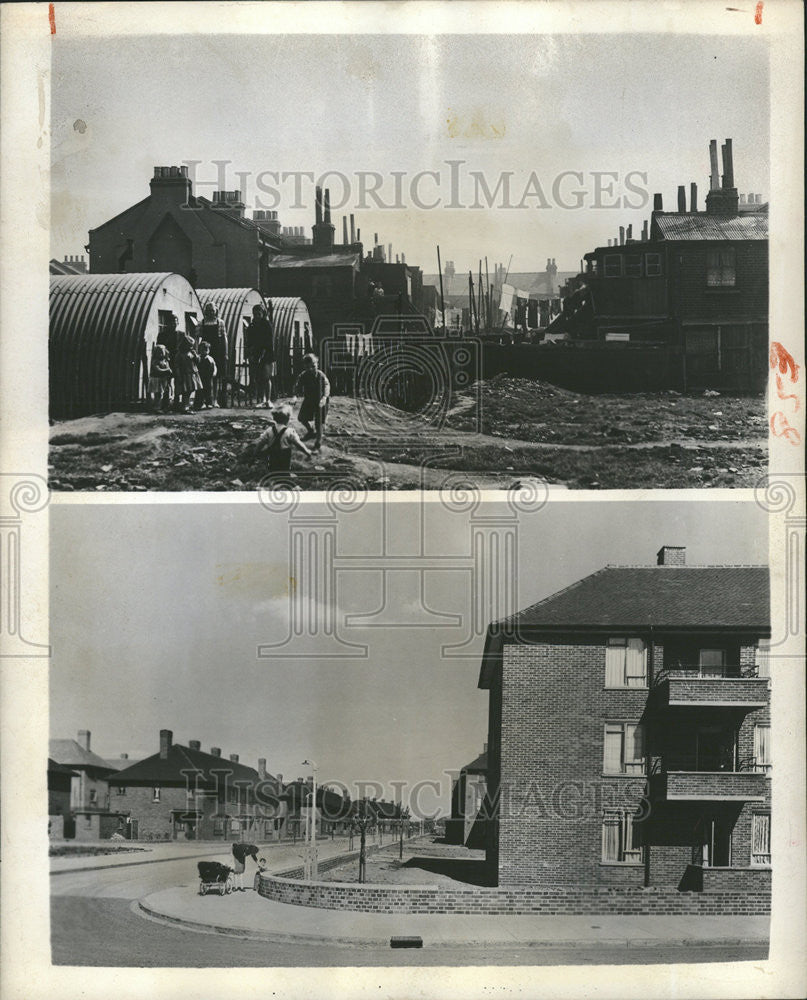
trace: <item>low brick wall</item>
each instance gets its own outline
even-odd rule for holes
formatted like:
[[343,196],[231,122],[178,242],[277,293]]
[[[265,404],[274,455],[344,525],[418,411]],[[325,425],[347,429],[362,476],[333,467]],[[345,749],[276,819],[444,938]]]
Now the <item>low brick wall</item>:
[[444,913],[506,915],[529,914],[560,915],[598,915],[613,914],[636,915],[762,915],[770,912],[770,894],[765,892],[680,892],[672,890],[570,887],[566,888],[525,887],[501,888],[387,885],[323,882],[304,882],[291,878],[262,874],[258,893],[270,899],[289,904],[334,909],[386,913]]

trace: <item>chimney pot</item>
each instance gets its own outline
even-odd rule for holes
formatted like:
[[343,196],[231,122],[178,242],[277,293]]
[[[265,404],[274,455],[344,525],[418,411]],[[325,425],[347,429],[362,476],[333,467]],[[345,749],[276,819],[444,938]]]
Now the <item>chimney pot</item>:
[[190,750],[197,751],[201,751],[201,742],[197,740],[190,740],[188,744]]
[[682,185],[678,185],[678,212],[683,215],[686,211],[686,202],[685,187]]
[[619,245],[623,245],[625,241],[625,231],[624,226],[619,226]]
[[282,784],[283,779],[283,775],[279,773],[276,776],[278,783],[278,784]]
[[91,732],[88,730],[80,730],[78,733],[78,741],[84,750],[90,752],[91,736]]
[[222,754],[221,748],[217,747],[211,747],[210,754],[216,757],[221,757],[221,752]]
[[173,735],[172,731],[167,729],[162,729],[159,734],[160,742],[160,756],[163,760],[166,758],[172,745]]
[[654,193],[654,201],[653,210],[658,212],[663,211],[663,198],[661,193]]
[[698,211],[697,206],[697,185],[695,182],[691,182],[690,187],[690,212],[695,213]]
[[665,545],[657,552],[657,565],[662,566],[686,566],[686,548],[682,546],[675,546]]
[[120,759],[124,760],[128,760],[130,758],[129,757],[128,753],[121,753],[120,755]]
[[234,763],[238,763],[239,761],[239,755],[237,754],[230,754],[229,756],[229,760]]
[[710,164],[710,190],[717,190],[719,187],[719,175],[718,166],[717,143],[717,139],[712,139],[709,144]]

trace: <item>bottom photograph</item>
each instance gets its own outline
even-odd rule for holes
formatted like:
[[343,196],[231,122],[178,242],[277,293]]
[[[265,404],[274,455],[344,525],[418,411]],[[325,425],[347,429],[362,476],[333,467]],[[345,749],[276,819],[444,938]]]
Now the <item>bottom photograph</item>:
[[750,500],[477,500],[462,492],[405,501],[342,495],[320,503],[279,496],[256,502],[143,504],[54,502],[50,512],[51,598],[50,735],[47,768],[52,960],[55,965],[129,967],[491,966],[726,962],[767,958],[771,892],[771,623],[766,512]]

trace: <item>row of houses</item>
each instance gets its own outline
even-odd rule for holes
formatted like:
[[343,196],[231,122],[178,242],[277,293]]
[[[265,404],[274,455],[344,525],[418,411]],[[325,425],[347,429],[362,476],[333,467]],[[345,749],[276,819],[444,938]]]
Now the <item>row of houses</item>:
[[446,839],[485,849],[492,884],[659,888],[701,891],[769,892],[771,875],[771,781],[770,674],[767,649],[770,637],[768,568],[761,566],[687,566],[685,548],[663,545],[655,566],[607,567],[489,627],[477,686],[489,693],[488,742],[484,753],[462,769],[456,783]]
[[[313,776],[285,783],[281,774],[269,774],[264,757],[257,761],[257,769],[240,761],[238,753],[223,757],[219,747],[204,751],[199,740],[190,740],[186,746],[175,742],[170,729],[159,732],[159,748],[151,757],[131,762],[127,755],[107,761],[90,750],[90,731],[80,731],[77,739],[50,740],[48,767],[49,829],[51,839],[104,840],[116,835],[135,840],[185,840],[226,841],[245,839],[261,842],[304,837],[312,820]],[[318,785],[313,820],[318,836],[349,833],[357,816],[368,816],[372,827],[386,833],[399,827],[402,819],[401,805],[377,798],[352,800],[346,792]]]

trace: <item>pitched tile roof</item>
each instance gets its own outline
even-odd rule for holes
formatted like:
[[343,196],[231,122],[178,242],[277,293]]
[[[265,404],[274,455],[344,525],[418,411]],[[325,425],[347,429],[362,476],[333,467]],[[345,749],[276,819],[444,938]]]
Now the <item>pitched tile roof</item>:
[[655,213],[653,217],[654,233],[657,228],[662,238],[675,241],[712,240],[768,240],[768,216],[766,212],[755,212],[732,217],[706,213]]
[[680,628],[730,627],[766,630],[770,627],[769,596],[769,572],[766,566],[656,566],[652,567],[606,567],[498,623],[507,632],[512,627],[635,627],[646,626]]
[[359,253],[333,253],[316,256],[307,256],[287,254],[279,254],[269,258],[267,263],[270,270],[274,268],[315,268],[341,266],[358,267],[360,257]]
[[488,753],[485,751],[472,761],[464,766],[461,770],[467,773],[487,773],[488,763]]
[[49,756],[58,763],[73,768],[96,768],[108,771],[112,770],[106,761],[94,753],[83,748],[75,739],[50,739],[49,744]]
[[[223,773],[227,775],[227,782],[245,781],[254,784],[260,780],[257,770],[243,764],[174,743],[169,749],[166,758],[161,757],[159,752],[114,774],[114,784],[122,786],[129,785],[168,784],[185,785],[188,772],[198,772],[196,782],[198,787],[217,787]],[[267,775],[269,781],[275,780],[272,775]]]

